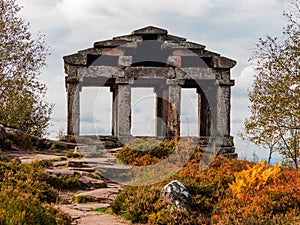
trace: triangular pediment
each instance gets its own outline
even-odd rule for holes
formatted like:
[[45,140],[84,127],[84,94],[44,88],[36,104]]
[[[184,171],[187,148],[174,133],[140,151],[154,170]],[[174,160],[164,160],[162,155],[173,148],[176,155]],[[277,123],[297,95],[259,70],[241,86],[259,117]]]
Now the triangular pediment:
[[152,26],[149,26],[139,29],[133,31],[132,34],[135,35],[151,34],[155,34],[159,35],[160,34],[164,35],[168,34],[168,31],[164,29]]

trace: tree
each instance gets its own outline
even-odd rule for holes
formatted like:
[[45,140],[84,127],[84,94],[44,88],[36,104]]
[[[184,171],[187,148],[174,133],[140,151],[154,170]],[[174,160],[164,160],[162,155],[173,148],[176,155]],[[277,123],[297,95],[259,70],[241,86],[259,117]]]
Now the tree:
[[248,93],[251,104],[251,115],[244,123],[244,137],[246,137],[251,141],[258,145],[263,145],[269,147],[269,162],[273,151],[278,150],[285,157],[292,160],[297,169],[300,152],[300,91],[300,0],[292,0],[289,11],[282,13],[287,20],[287,24],[283,29],[282,38],[267,36],[264,38],[260,38],[256,48],[250,60],[254,65],[256,70],[255,78],[252,90]]
[[41,72],[41,68],[45,65],[46,56],[48,55],[48,48],[43,37],[40,33],[35,40],[29,30],[29,24],[17,15],[21,8],[14,0],[0,0],[0,14],[1,18],[0,23],[0,100],[1,104],[0,109],[0,122],[12,126],[32,135],[40,136],[44,135],[49,124],[50,117],[52,106],[43,100],[46,92],[46,86],[37,79]]

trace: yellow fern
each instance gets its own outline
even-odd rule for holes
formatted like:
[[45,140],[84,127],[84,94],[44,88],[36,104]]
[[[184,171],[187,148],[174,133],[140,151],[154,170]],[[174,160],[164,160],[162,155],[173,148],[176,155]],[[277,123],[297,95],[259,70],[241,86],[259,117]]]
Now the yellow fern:
[[229,186],[233,193],[237,198],[239,198],[243,197],[243,195],[251,190],[259,189],[263,186],[269,181],[275,180],[277,179],[279,175],[281,170],[279,165],[277,162],[275,166],[266,166],[266,162],[262,160],[258,163],[252,167],[247,167],[248,169],[238,172],[234,174],[235,178],[235,181],[231,184]]

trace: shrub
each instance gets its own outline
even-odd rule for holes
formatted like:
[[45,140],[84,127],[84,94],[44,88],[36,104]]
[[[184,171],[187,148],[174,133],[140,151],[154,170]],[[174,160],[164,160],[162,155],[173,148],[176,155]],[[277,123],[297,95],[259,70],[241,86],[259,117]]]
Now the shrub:
[[[195,157],[174,176],[163,182],[155,185],[140,187],[127,187],[120,193],[115,201],[111,205],[113,212],[123,215],[126,218],[135,222],[148,222],[158,224],[208,224],[212,215],[214,208],[221,196],[224,196],[229,184],[234,181],[234,172],[242,170],[246,168],[246,162],[241,162],[237,160],[231,161],[222,157],[216,159],[206,171],[202,172],[199,171],[199,158]],[[185,185],[192,196],[191,212],[184,211],[170,211],[170,206],[160,198],[160,191],[164,185],[175,178]]]
[[45,176],[44,180],[53,187],[59,190],[73,190],[85,188],[87,187],[81,183],[79,178],[81,177],[77,174],[72,175],[74,176],[64,176],[60,177],[48,175]]
[[70,217],[56,209],[49,203],[55,203],[58,199],[58,192],[45,181],[47,176],[44,172],[42,167],[38,163],[28,164],[21,164],[21,160],[14,160],[6,162],[0,161],[0,224],[6,225],[17,224],[57,224],[66,225],[71,224]]
[[21,224],[26,224],[45,225],[43,224],[52,225],[67,225],[71,224],[71,218],[67,215],[54,208],[53,206],[44,203],[32,193],[27,193],[19,190],[12,187],[1,188],[0,199],[0,224],[4,225]]
[[16,132],[12,132],[14,133],[9,134],[9,139],[11,144],[23,149],[24,150],[32,150],[33,148],[33,144],[31,136],[27,134],[22,132],[18,133]]
[[51,148],[52,150],[56,150],[61,151],[62,150],[66,150],[67,148],[66,144],[57,142],[56,142],[52,144]]
[[[238,195],[236,194],[235,189],[228,189],[227,196],[219,202],[220,218],[221,224],[252,224],[248,221],[256,221],[256,224],[298,224],[299,220],[300,196],[300,179],[299,174],[296,170],[291,168],[287,169],[282,168],[280,174],[275,176],[276,179],[268,179],[266,183],[264,181],[262,186],[252,185],[248,192],[243,192]],[[263,171],[274,171],[278,171],[278,165],[274,167],[269,166],[268,169]],[[257,177],[258,183],[262,173],[257,173]],[[254,168],[262,167],[258,163]]]
[[71,158],[82,158],[83,156],[83,154],[78,152],[67,152],[66,155],[66,157]]
[[[142,187],[126,187],[118,196],[111,206],[114,213],[122,215],[126,218],[134,222],[147,222],[153,224],[220,224],[238,224],[242,225],[263,224],[299,224],[300,192],[300,177],[298,171],[291,169],[281,169],[277,164],[275,167],[267,166],[263,163],[256,163],[243,160],[230,160],[223,157],[217,157],[205,171],[201,172],[199,170],[200,159],[194,156],[177,174],[162,183],[154,185]],[[160,190],[168,181],[176,179],[184,184],[192,196],[191,211],[180,211],[176,210],[165,202],[160,197]],[[244,186],[247,191],[234,191],[241,190]]]
[[84,203],[93,202],[95,201],[94,197],[82,194],[77,194],[79,195],[74,195],[72,198],[72,200],[76,202],[77,203]]

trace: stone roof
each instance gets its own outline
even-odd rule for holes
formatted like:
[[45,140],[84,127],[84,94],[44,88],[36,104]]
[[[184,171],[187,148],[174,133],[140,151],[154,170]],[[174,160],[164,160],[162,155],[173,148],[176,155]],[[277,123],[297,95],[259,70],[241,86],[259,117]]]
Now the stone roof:
[[[132,31],[131,34],[122,36],[114,37],[112,39],[95,42],[92,48],[81,50],[74,54],[63,57],[66,65],[81,66],[87,67],[91,66],[130,67],[134,66],[153,67],[164,67],[168,66],[181,67],[201,67],[205,66],[210,68],[223,69],[229,69],[235,66],[236,61],[222,56],[220,54],[207,50],[204,45],[188,41],[184,38],[168,34],[167,30],[161,28],[149,26]],[[200,60],[203,63],[196,63]]]

